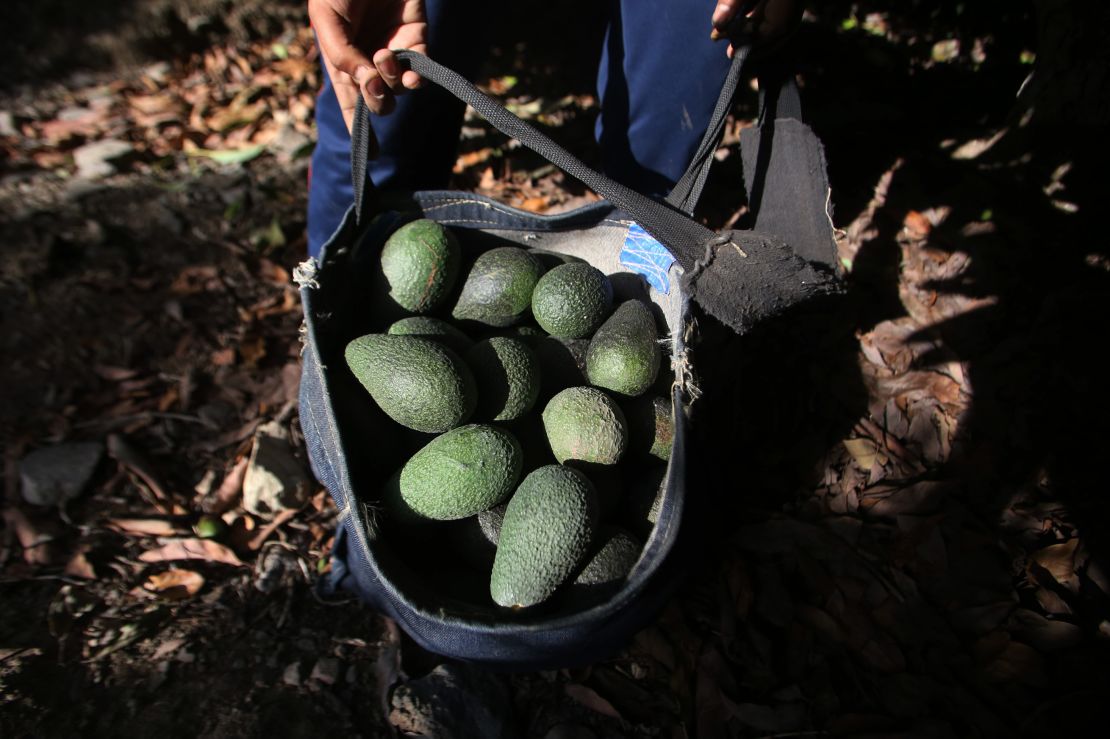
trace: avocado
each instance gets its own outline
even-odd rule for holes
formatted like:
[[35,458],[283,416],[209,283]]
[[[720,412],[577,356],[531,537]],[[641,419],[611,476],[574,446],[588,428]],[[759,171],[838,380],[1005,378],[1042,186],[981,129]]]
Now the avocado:
[[567,587],[567,595],[578,601],[600,599],[610,595],[618,589],[638,560],[642,551],[642,544],[626,531],[612,526],[606,526],[601,528],[585,564]]
[[451,314],[456,320],[469,321],[495,327],[505,327],[517,323],[526,317],[530,307],[532,292],[544,270],[539,260],[520,247],[507,246],[494,248],[479,255],[468,274],[460,294]]
[[669,460],[674,439],[674,420],[671,401],[661,396],[642,396],[625,402],[621,404],[628,425],[629,435],[629,452],[639,456],[652,456],[664,461]]
[[380,497],[380,504],[384,510],[386,519],[396,524],[404,526],[421,523],[428,520],[418,514],[405,502],[400,492],[400,476],[403,468],[396,471],[383,485]]
[[504,515],[507,508],[507,503],[502,503],[476,515],[479,527],[485,539],[495,546],[499,543],[501,530],[503,525]]
[[453,551],[464,561],[473,568],[489,573],[492,567],[505,510],[508,503],[502,503],[488,510],[466,518],[446,524],[451,527],[448,534]]
[[533,606],[547,599],[576,569],[589,551],[598,521],[596,494],[591,484],[582,473],[562,465],[548,465],[535,470],[524,479],[509,501],[504,517],[490,581],[490,594],[497,604],[515,609]]
[[459,271],[461,259],[460,247],[455,237],[447,227],[427,219],[420,219],[403,225],[388,238],[381,252],[381,266],[392,300],[406,310],[415,313],[425,313],[434,309],[442,303],[453,287]]
[[540,390],[540,367],[538,359],[523,341],[507,337],[493,337],[476,343],[464,356],[476,380],[478,393],[478,417],[483,420],[511,420],[522,416],[532,409]]
[[457,353],[462,354],[475,343],[457,328],[443,320],[428,316],[412,316],[395,321],[386,331],[391,335],[402,335],[415,336],[432,340],[440,343]]
[[414,337],[383,334],[370,334],[352,340],[346,347],[345,356],[348,366],[383,411],[399,424],[422,432],[443,432],[465,422],[474,410],[477,397],[474,379],[469,368],[453,351],[431,340]]
[[532,295],[532,311],[538,324],[551,335],[563,338],[587,338],[605,321],[611,311],[613,294],[611,283],[606,275],[587,263],[570,263],[555,267],[540,278]]
[[631,300],[621,303],[610,317],[599,327],[590,342],[586,358],[586,371],[590,384],[628,396],[639,396],[651,387],[657,375],[660,362],[660,351],[657,342],[658,336],[654,319],[649,308],[638,300]]
[[616,464],[624,454],[627,444],[627,427],[623,412],[611,398],[599,389],[590,387],[574,387],[561,391],[549,401],[542,414],[543,421],[549,445],[555,457],[560,463],[581,462],[604,465]]
[[508,431],[491,425],[469,424],[452,430],[438,437],[418,452],[404,465],[400,477],[400,495],[413,511],[424,517],[439,520],[455,520],[474,515],[498,504],[510,494],[520,477],[522,452],[518,442]]
[[585,371],[585,364],[589,341],[585,339],[564,339],[552,336],[548,336],[536,342],[534,349],[542,367],[540,397],[546,400],[566,388],[588,384]]

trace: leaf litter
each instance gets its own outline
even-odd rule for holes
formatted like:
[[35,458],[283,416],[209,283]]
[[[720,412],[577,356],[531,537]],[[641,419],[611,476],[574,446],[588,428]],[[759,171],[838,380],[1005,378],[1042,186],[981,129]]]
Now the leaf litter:
[[[5,265],[22,301],[33,299],[44,314],[40,324],[11,328],[14,379],[37,389],[35,411],[21,408],[25,440],[84,438],[107,432],[115,468],[94,480],[93,490],[59,511],[26,510],[9,484],[4,504],[4,580],[37,587],[51,610],[49,634],[63,659],[100,663],[102,672],[73,680],[156,683],[137,663],[172,664],[161,687],[230,709],[204,723],[214,734],[235,734],[233,705],[276,689],[305,716],[374,736],[388,724],[391,690],[424,672],[403,664],[429,658],[387,621],[352,603],[324,604],[309,594],[305,573],[325,570],[336,511],[318,490],[309,504],[268,517],[244,511],[241,491],[256,432],[296,398],[299,307],[289,276],[302,255],[304,148],[276,155],[289,130],[309,137],[318,66],[308,27],[287,27],[277,35],[215,46],[181,61],[20,109],[2,143],[1,174],[35,177],[46,183],[16,197],[10,180],[0,192],[8,243],[27,245]],[[1110,583],[1084,515],[1047,471],[1018,481],[974,434],[978,402],[993,403],[974,355],[950,335],[951,321],[989,316],[1001,307],[997,295],[971,286],[986,256],[974,247],[1006,227],[1006,205],[994,205],[991,219],[964,217],[959,199],[924,190],[913,178],[932,173],[921,152],[898,153],[851,180],[866,202],[845,215],[837,246],[854,289],[893,288],[898,311],[857,324],[847,371],[858,377],[866,399],[858,408],[813,401],[804,383],[775,387],[779,408],[750,422],[762,460],[746,471],[751,498],[727,508],[732,535],[713,544],[714,568],[697,576],[631,644],[587,673],[528,673],[507,678],[520,721],[536,728],[582,723],[594,736],[800,736],[853,730],[945,736],[1013,734],[1062,705],[1082,713],[1071,696],[1108,690],[1101,656],[1110,637]],[[557,212],[595,197],[468,117],[454,184],[536,212]],[[590,93],[537,90],[516,73],[491,76],[483,86],[536,124],[588,141],[597,104]],[[107,160],[123,194],[58,195],[78,171],[72,156],[85,143],[124,140],[134,155]],[[43,336],[72,326],[70,337],[107,336],[78,360],[19,336]],[[741,107],[717,156],[721,170],[738,160],[738,131],[751,122]],[[899,38],[897,17],[862,15],[858,25],[875,38]],[[340,661],[342,679],[300,681],[322,657]],[[212,540],[191,534],[204,514],[226,525]],[[719,223],[746,223],[744,208],[710,215]],[[1022,344],[998,349],[1022,374]],[[780,474],[800,457],[813,479]],[[777,485],[789,488],[783,502],[754,496]],[[875,271],[868,262],[884,250],[891,269]],[[307,695],[328,709],[324,716],[298,703]],[[1026,434],[1017,412],[1005,439]],[[78,713],[67,733],[96,724]],[[335,634],[349,634],[359,647],[332,644]],[[1028,449],[1000,445],[1012,459]]]

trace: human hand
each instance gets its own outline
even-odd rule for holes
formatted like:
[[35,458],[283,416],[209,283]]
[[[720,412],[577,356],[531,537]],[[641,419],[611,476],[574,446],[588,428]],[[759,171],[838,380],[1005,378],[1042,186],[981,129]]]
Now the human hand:
[[332,82],[346,125],[350,131],[360,92],[371,112],[384,115],[392,111],[395,105],[395,95],[420,86],[421,78],[411,70],[402,71],[391,49],[403,48],[426,53],[426,26],[423,0],[308,0],[309,16],[317,36],[324,64]]
[[[717,40],[728,38],[741,29],[750,35],[753,45],[753,53],[759,55],[771,54],[788,38],[800,22],[804,8],[803,0],[719,0],[711,18],[712,25],[711,38]],[[731,58],[734,52],[734,45],[730,42],[727,55]]]

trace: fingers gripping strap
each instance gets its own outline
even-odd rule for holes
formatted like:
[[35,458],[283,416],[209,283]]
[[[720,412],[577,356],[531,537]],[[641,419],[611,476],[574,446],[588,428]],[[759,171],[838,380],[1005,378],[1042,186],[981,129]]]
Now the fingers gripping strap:
[[689,270],[704,253],[705,244],[715,233],[669,205],[649,198],[608,178],[587,166],[568,151],[511,112],[456,73],[420,54],[402,49],[396,52],[398,59],[422,77],[442,87],[473,108],[498,130],[519,141],[629,214],[649,233],[669,248],[684,269]]

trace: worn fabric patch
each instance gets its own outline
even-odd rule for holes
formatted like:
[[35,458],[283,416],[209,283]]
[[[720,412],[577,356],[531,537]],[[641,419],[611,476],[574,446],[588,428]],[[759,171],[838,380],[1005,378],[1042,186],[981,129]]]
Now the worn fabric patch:
[[669,294],[670,287],[668,271],[676,259],[664,246],[650,235],[638,223],[633,223],[628,229],[619,258],[620,264],[645,277],[650,285],[657,291],[663,294]]

